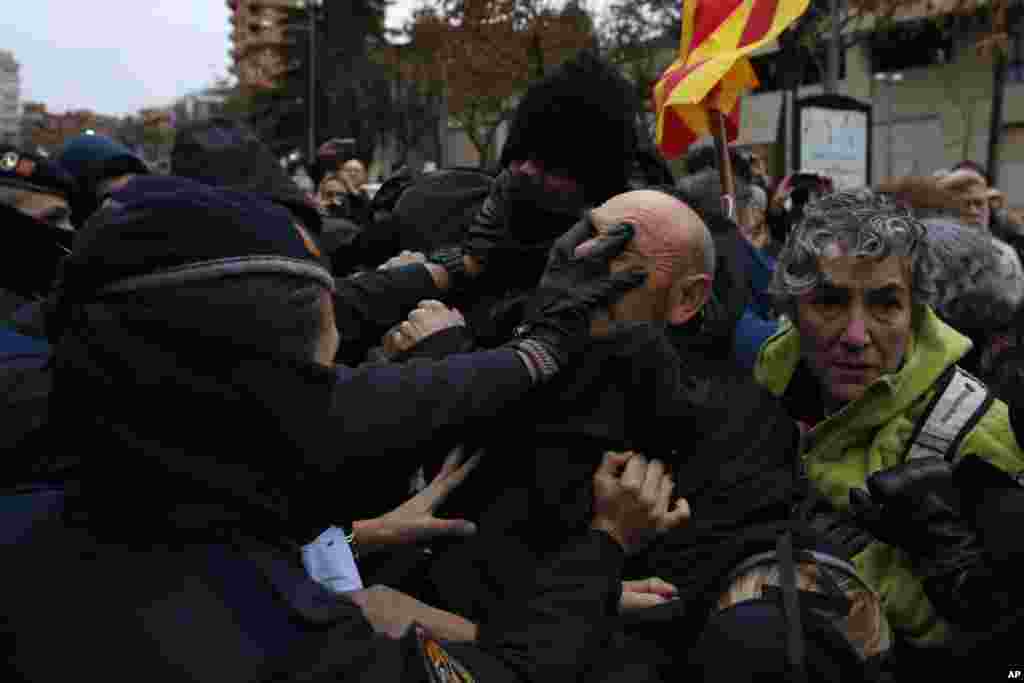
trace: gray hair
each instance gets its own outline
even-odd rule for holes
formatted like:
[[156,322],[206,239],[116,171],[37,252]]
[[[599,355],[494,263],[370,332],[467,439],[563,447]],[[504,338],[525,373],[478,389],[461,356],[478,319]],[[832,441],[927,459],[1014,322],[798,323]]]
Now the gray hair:
[[823,257],[843,254],[870,259],[882,259],[892,256],[909,257],[912,267],[911,297],[913,302],[930,304],[935,300],[941,274],[926,240],[926,227],[911,212],[886,195],[867,189],[832,193],[812,200],[805,206],[803,218],[791,232],[779,257],[770,288],[780,311],[795,319],[795,302],[798,297],[819,287],[824,282],[818,259]]
[[930,248],[942,273],[936,299],[932,302],[938,313],[956,327],[967,329],[1002,326],[1009,323],[1024,299],[1024,271],[1016,251],[1005,243],[958,221],[947,218],[929,218],[922,221],[927,227]]
[[758,209],[766,212],[768,204],[767,195],[764,189],[756,185],[750,185],[749,190],[750,194],[749,199],[745,205],[747,208]]
[[[702,217],[711,215],[724,216],[721,200],[723,192],[719,172],[716,168],[707,168],[696,173],[682,177],[677,183],[676,192],[671,193],[693,209]],[[748,206],[752,200],[751,185],[736,177],[736,201],[738,206]]]

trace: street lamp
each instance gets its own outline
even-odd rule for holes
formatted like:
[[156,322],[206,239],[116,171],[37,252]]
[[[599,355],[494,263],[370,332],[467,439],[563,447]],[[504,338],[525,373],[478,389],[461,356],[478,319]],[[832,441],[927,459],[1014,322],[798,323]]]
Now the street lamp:
[[887,108],[887,177],[893,178],[893,123],[894,110],[890,86],[899,83],[903,81],[903,74],[898,72],[887,73],[884,72],[873,75],[876,81],[885,85]]

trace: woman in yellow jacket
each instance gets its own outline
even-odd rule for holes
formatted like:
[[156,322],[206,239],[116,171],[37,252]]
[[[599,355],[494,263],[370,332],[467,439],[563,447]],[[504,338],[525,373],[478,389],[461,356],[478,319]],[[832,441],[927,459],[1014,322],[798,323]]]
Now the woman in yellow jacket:
[[[951,444],[951,459],[908,457],[943,381],[970,347],[970,341],[940,320],[928,305],[942,297],[942,272],[928,246],[926,228],[907,210],[871,190],[831,194],[809,205],[802,222],[789,237],[774,274],[773,290],[789,321],[762,346],[755,371],[757,380],[780,398],[805,429],[803,464],[813,489],[841,513],[848,512],[877,539],[854,558],[859,573],[879,594],[890,625],[906,642],[923,647],[951,645],[958,631],[979,628],[979,619],[991,625],[998,616],[990,598],[977,598],[964,586],[991,569],[973,511],[938,492],[957,490],[956,470],[967,459],[1005,477],[1011,496],[1023,495],[1012,478],[1024,471],[1024,456],[1010,427],[1006,405],[998,400],[984,403]],[[964,392],[986,390],[971,377]],[[952,405],[942,419],[955,414],[960,404]]]

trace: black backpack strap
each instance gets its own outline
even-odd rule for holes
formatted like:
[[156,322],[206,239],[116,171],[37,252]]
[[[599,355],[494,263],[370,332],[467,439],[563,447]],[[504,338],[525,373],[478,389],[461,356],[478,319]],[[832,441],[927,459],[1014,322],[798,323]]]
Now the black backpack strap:
[[780,568],[780,578],[783,612],[787,626],[787,658],[791,671],[792,680],[798,683],[806,682],[805,658],[804,653],[805,645],[797,583],[792,534],[789,530],[779,537],[776,549],[776,553]]

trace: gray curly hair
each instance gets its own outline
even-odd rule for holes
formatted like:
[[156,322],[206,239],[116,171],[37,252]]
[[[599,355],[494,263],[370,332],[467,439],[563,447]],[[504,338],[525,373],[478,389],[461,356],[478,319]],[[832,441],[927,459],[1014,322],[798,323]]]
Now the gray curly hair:
[[805,206],[803,219],[791,232],[778,259],[770,288],[779,310],[795,320],[796,298],[822,285],[823,275],[819,266],[819,258],[843,254],[871,259],[883,259],[892,255],[910,258],[912,269],[911,296],[913,302],[931,304],[939,294],[941,272],[926,240],[927,228],[910,210],[896,203],[890,196],[867,189],[831,193],[812,200]]
[[942,285],[933,304],[938,313],[957,328],[967,329],[1004,326],[1011,321],[1024,300],[1024,271],[1016,251],[1004,242],[959,221],[947,218],[927,218],[922,221],[927,227],[929,245],[943,272]]

